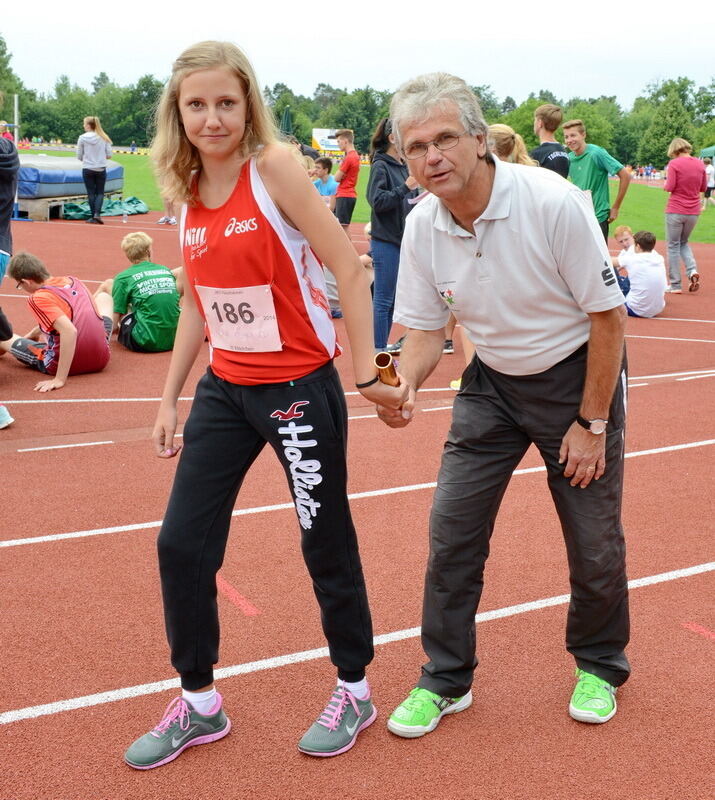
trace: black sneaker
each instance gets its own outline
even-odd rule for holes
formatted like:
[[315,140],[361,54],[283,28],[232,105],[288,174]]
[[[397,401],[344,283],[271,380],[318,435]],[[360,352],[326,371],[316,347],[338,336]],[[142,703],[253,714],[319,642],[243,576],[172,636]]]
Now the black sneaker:
[[453,340],[448,339],[444,341],[443,350],[443,354],[454,354],[454,347]]

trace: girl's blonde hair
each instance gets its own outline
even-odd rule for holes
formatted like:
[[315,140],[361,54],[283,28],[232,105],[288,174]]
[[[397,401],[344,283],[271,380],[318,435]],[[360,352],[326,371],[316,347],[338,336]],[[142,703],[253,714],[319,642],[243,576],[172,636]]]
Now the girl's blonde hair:
[[668,158],[673,158],[683,154],[690,154],[692,150],[692,146],[688,141],[683,138],[677,137],[672,140],[668,148],[667,154]]
[[126,235],[122,240],[121,247],[129,261],[133,263],[138,263],[148,259],[152,247],[153,241],[145,232],[134,232]]
[[500,160],[530,166],[538,165],[528,154],[523,138],[509,126],[504,124],[489,125],[488,132],[488,145]]
[[171,77],[164,89],[155,112],[156,133],[151,148],[151,154],[158,176],[163,196],[174,202],[191,202],[191,174],[200,168],[200,158],[197,150],[189,141],[184,131],[178,105],[178,98],[182,81],[193,72],[224,67],[232,71],[240,81],[247,100],[245,132],[239,148],[239,156],[245,160],[261,147],[279,141],[275,121],[271,110],[266,106],[261,89],[253,69],[245,54],[236,46],[229,42],[204,41],[187,48],[173,64]]
[[103,129],[100,122],[99,118],[95,116],[88,116],[83,119],[83,124],[89,126],[91,130],[95,132],[99,136],[110,144],[113,142]]

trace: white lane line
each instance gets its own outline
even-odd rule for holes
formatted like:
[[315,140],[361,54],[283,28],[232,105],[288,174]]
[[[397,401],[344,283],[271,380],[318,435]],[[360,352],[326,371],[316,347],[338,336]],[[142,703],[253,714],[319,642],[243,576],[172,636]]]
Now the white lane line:
[[453,406],[451,405],[449,406],[438,407],[428,408],[422,409],[423,413],[427,413],[431,412],[447,410],[452,410]]
[[646,339],[664,341],[677,341],[684,342],[707,343],[715,343],[715,340],[669,337],[650,336],[640,335],[633,335],[627,334],[625,338],[640,339]]
[[[107,403],[129,403],[152,402],[160,402],[161,397],[141,397],[137,398],[68,398],[54,399],[4,400],[0,401],[4,404],[18,405],[39,404],[59,404],[63,403],[68,404]],[[182,396],[177,399],[181,401],[192,401],[194,396]]]
[[[110,534],[153,529],[161,526],[162,520],[148,522],[77,531],[66,533],[0,541],[1,548],[68,540]],[[437,486],[436,482],[425,483],[352,493],[348,495],[349,500],[354,500],[433,489]],[[705,440],[628,453],[624,454],[626,459],[715,445],[715,439]],[[236,517],[293,509],[295,505],[291,502],[234,510],[231,516]],[[515,470],[513,475],[518,476],[546,471],[545,465]]]
[[650,384],[646,382],[640,383],[630,383],[629,381],[628,388],[634,388],[651,385]]
[[[0,400],[4,404],[20,405],[24,404],[91,403],[160,402],[161,397],[141,397],[135,398],[119,397],[103,398],[79,398],[23,399],[19,400],[5,399]],[[642,380],[674,377],[690,375],[709,374],[713,372],[712,368],[641,376],[630,376],[629,382]],[[451,387],[420,388],[420,394],[432,392],[443,392],[454,393]],[[193,396],[180,396],[179,401],[193,401]],[[357,396],[361,393],[355,391],[345,392],[345,396]]]
[[[432,388],[422,388],[419,390],[419,394],[439,392],[451,392],[455,391],[448,387],[436,387]],[[360,396],[360,392],[354,391],[350,391],[348,392],[344,392],[345,396]]]
[[60,445],[39,447],[18,449],[17,453],[28,452],[32,452],[48,450],[52,450],[72,448],[114,444],[114,441],[101,441],[82,443]]
[[690,375],[695,375],[712,372],[713,368],[709,368],[703,369],[678,372],[636,376],[631,376],[628,381],[633,381],[653,379],[666,378]]
[[700,379],[707,378],[711,378],[715,377],[715,372],[712,373],[694,376],[679,378],[675,380],[679,382],[695,380]]
[[659,317],[655,317],[654,320],[663,321],[670,321],[685,322],[696,323],[715,324],[715,320],[708,320],[689,318],[690,319],[682,318],[673,318]]
[[[166,680],[144,684],[7,711],[0,713],[0,726],[20,721],[158,693],[180,687],[178,677]],[[219,680],[247,674],[275,669],[329,657],[328,648],[323,647],[230,666],[215,670],[215,678]],[[570,595],[559,595],[479,613],[475,617],[477,624],[567,604],[570,600]],[[628,581],[629,590],[686,578],[715,570],[715,561]],[[375,636],[373,643],[377,646],[419,637],[421,628],[414,627]]]
[[[115,397],[105,398],[84,398],[22,399],[18,400],[6,399],[0,399],[0,403],[15,405],[65,403],[101,403],[160,402],[161,397],[141,397],[137,398]],[[692,375],[709,374],[713,372],[712,368],[705,369],[629,377],[629,385],[635,381]],[[441,392],[454,394],[454,390],[449,387],[437,387],[435,388],[421,388],[419,394],[423,394],[431,392]],[[193,401],[193,396],[180,396],[179,401]],[[361,393],[355,391],[345,392],[345,396],[357,396]]]

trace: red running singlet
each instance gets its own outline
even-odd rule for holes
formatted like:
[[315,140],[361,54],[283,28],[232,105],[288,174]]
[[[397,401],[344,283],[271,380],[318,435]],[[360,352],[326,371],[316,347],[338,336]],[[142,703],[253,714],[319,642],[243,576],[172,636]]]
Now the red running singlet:
[[[211,368],[217,376],[232,383],[247,385],[288,381],[308,374],[338,355],[340,351],[330,314],[322,268],[304,236],[285,221],[270,197],[260,177],[254,157],[243,166],[232,194],[221,207],[207,209],[196,196],[194,206],[183,206],[180,231],[186,276],[198,307],[207,322]],[[258,288],[272,296],[275,313],[273,320],[273,348],[264,352],[259,344],[254,350],[242,347],[227,349],[218,330],[219,322],[228,335],[250,336],[256,322],[254,299]],[[267,313],[260,319],[269,319],[272,314]],[[238,302],[243,297],[249,298],[247,302]]]

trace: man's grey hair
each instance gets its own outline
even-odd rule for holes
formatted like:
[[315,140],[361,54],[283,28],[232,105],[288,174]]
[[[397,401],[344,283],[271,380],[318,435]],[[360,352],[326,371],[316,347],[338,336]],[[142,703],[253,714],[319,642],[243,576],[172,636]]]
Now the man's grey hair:
[[457,106],[463,126],[469,135],[487,134],[487,125],[482,114],[478,99],[464,80],[448,73],[436,72],[419,76],[404,83],[393,96],[390,109],[390,117],[393,123],[393,132],[398,148],[402,149],[402,129],[411,124],[420,124],[426,120],[435,108],[443,108],[451,103]]

